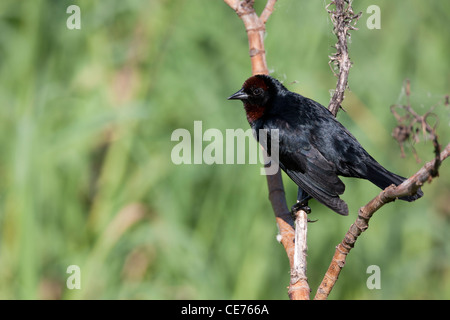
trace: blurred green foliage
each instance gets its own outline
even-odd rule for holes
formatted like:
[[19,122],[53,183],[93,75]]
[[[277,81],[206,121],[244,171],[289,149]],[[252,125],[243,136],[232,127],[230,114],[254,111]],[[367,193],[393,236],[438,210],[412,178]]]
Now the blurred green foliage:
[[[251,73],[247,39],[242,22],[222,0],[133,0],[129,1],[7,0],[0,1],[0,146],[0,299],[287,299],[289,268],[286,254],[275,238],[277,230],[260,165],[174,165],[171,161],[172,131],[180,127],[192,132],[195,119],[203,121],[203,129],[249,128],[240,103],[225,101]],[[424,164],[417,164],[408,147],[406,159],[400,159],[400,150],[390,134],[396,123],[388,108],[393,104],[406,102],[402,87],[405,78],[411,79],[413,107],[422,114],[450,93],[449,1],[436,0],[354,1],[355,12],[364,11],[357,30],[352,32],[350,53],[353,63],[344,108],[338,117],[378,161],[396,173],[409,177]],[[443,162],[440,178],[424,186],[424,198],[414,203],[396,202],[385,206],[375,217],[354,248],[329,299],[450,299],[450,204],[449,163]],[[288,88],[327,105],[336,80],[327,64],[335,39],[324,1],[280,0],[267,24],[266,49],[269,68]],[[331,260],[334,249],[355,218],[358,209],[379,192],[368,181],[345,179],[350,216],[341,217],[313,201],[311,218],[320,220],[308,228],[308,274],[311,288],[315,291]],[[449,143],[449,108],[439,103],[434,112],[440,116],[439,134],[442,145]],[[373,3],[381,7],[381,30],[368,30],[366,8]],[[68,30],[66,8],[73,3],[81,8],[81,30]],[[81,267],[81,290],[69,290],[66,286],[68,265]],[[366,268],[377,264],[381,270],[381,290],[368,290]],[[424,162],[432,159],[432,143],[423,141],[415,146]],[[296,186],[284,176],[288,202],[295,203]],[[257,10],[262,10],[265,1],[256,0]]]

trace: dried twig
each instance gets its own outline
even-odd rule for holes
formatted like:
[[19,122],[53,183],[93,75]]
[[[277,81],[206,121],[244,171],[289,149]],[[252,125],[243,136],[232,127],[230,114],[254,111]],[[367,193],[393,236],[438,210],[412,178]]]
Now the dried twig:
[[[335,54],[329,57],[330,59],[329,64],[333,72],[338,78],[336,89],[330,101],[328,108],[335,116],[339,110],[339,109],[344,98],[344,93],[348,86],[348,76],[351,63],[348,52],[347,40],[350,38],[349,30],[357,30],[355,25],[362,13],[354,14],[351,3],[351,0],[335,0],[326,6],[328,12],[334,25],[333,31],[336,35],[338,40],[335,46],[336,50]],[[336,74],[331,64],[338,67],[339,71],[339,75]],[[335,5],[335,10],[330,10],[328,9],[331,5]]]
[[[433,143],[436,162],[435,163],[438,168],[440,164],[439,157],[441,149],[438,140],[436,129],[439,122],[437,116],[432,112],[436,106],[443,102],[441,101],[430,108],[425,114],[421,116],[412,108],[410,98],[411,91],[410,86],[410,82],[406,78],[403,90],[405,91],[407,101],[406,105],[391,105],[391,111],[399,124],[394,129],[392,135],[398,142],[401,150],[401,157],[405,157],[404,147],[404,143],[408,141],[410,142],[412,150],[417,162],[421,162],[413,145],[413,144],[420,141],[419,133],[422,132],[424,139],[429,138]],[[428,120],[434,116],[435,120],[434,126],[430,124]],[[397,111],[397,109],[403,110],[405,114],[401,116]]]

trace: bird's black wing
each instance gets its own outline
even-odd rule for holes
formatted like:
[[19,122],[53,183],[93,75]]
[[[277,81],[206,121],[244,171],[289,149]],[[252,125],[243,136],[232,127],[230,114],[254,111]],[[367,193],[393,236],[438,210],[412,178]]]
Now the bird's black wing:
[[[310,115],[309,123],[313,124],[308,135],[311,144],[329,161],[334,164],[336,174],[341,176],[361,178],[366,179],[370,181],[381,189],[385,189],[392,184],[397,185],[401,184],[405,178],[393,173],[382,166],[363,148],[355,137],[340,123],[336,119],[327,109],[318,103],[310,99],[302,97],[296,96],[301,102],[294,105],[286,104],[290,110],[296,109],[298,115],[297,122],[301,122],[301,118]],[[402,197],[399,199],[407,201],[413,201],[423,196],[423,192],[419,189],[415,195]],[[300,104],[303,108],[297,108]]]
[[[347,204],[338,196],[345,191],[345,184],[337,177],[335,165],[326,159],[320,152],[309,140],[304,137],[309,136],[300,130],[298,126],[293,127],[287,122],[281,119],[274,118],[266,120],[263,127],[269,130],[269,135],[271,129],[279,129],[279,162],[280,166],[293,181],[301,188],[311,196],[341,215],[348,215],[348,209]],[[308,130],[306,127],[300,129]]]

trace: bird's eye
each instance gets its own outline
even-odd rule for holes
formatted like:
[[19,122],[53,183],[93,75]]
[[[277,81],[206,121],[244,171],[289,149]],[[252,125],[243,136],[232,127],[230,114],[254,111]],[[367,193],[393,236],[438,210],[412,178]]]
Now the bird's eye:
[[256,88],[252,91],[253,95],[257,96],[262,94],[263,93],[263,89],[261,88]]

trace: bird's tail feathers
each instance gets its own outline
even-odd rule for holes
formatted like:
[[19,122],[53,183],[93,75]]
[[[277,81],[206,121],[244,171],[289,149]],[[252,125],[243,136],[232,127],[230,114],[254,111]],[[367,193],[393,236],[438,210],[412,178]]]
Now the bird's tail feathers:
[[[393,184],[397,186],[404,182],[406,179],[387,170],[383,167],[377,163],[367,166],[368,170],[368,174],[367,179],[377,186],[383,190]],[[398,198],[401,200],[411,202],[416,200],[423,196],[423,192],[420,188],[415,195]]]

